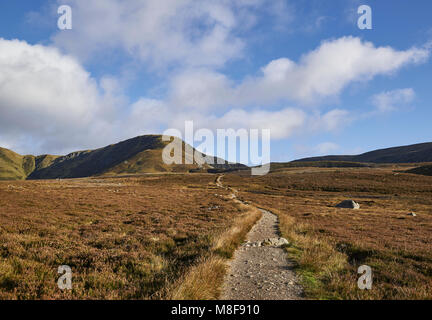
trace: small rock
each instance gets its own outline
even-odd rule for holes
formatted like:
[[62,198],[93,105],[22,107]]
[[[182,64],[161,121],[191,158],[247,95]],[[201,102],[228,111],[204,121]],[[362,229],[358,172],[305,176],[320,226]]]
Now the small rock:
[[356,202],[352,200],[344,200],[335,207],[341,208],[345,208],[357,210],[360,209],[360,205]]
[[262,243],[263,246],[268,246],[281,247],[289,244],[288,240],[284,238],[269,238],[265,240]]
[[288,240],[284,238],[279,238],[278,241],[278,246],[282,246],[287,245],[289,244]]
[[418,215],[416,213],[412,212],[407,215],[410,216],[416,217]]

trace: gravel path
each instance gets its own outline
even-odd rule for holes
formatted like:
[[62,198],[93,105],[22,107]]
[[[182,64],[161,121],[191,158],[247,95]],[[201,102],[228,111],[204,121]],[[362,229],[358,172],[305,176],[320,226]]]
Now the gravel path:
[[[286,252],[281,247],[261,245],[267,239],[277,239],[280,237],[279,232],[277,216],[268,211],[260,209],[263,214],[262,218],[256,223],[249,233],[245,243],[235,252],[234,256],[229,265],[229,270],[224,283],[221,299],[226,300],[298,300],[302,299],[303,293],[302,287],[298,284],[298,279],[293,270],[293,262],[288,260]],[[221,180],[223,176],[219,176],[216,182],[218,186],[224,188]],[[233,191],[232,198],[238,201],[234,189],[228,188]]]
[[[236,251],[233,259],[230,264],[230,269],[225,281],[222,297],[221,298],[225,300],[297,300],[302,299],[302,288],[298,283],[298,279],[293,270],[293,263],[288,260],[285,251],[281,248],[268,246],[254,247],[249,244],[245,244]],[[278,221],[277,216],[262,209],[263,216],[252,229],[248,235],[247,240],[252,243],[260,242],[268,238],[278,238]]]

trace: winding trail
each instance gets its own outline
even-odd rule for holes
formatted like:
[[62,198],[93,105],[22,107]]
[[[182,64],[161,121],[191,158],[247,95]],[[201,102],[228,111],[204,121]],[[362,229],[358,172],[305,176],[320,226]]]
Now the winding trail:
[[[288,260],[287,255],[283,248],[274,246],[262,246],[261,244],[267,239],[280,238],[278,217],[274,214],[266,210],[260,209],[263,214],[261,219],[256,223],[247,236],[246,242],[241,247],[237,249],[229,266],[229,270],[224,283],[221,299],[226,300],[302,300],[303,292],[302,288],[298,283],[298,278],[293,270],[294,264],[292,261]],[[215,182],[218,186],[232,191],[231,197],[236,200],[242,202],[237,198],[235,189],[223,186],[222,179],[223,176],[219,176]]]

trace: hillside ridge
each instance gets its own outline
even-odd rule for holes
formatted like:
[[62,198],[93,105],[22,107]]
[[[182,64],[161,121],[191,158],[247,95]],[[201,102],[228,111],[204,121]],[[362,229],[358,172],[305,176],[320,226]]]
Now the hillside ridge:
[[[247,167],[243,165],[227,163],[223,165],[217,165],[211,166],[206,164],[200,165],[195,160],[192,164],[179,164],[167,165],[162,160],[162,154],[164,147],[170,143],[162,140],[162,135],[145,135],[126,140],[97,149],[76,151],[63,156],[44,155],[38,156],[29,155],[23,156],[8,149],[0,148],[0,180],[28,180],[68,178],[81,178],[102,175],[113,176],[117,175],[168,172],[187,172],[213,170],[225,170]],[[187,154],[185,143],[176,137],[182,145],[183,151],[183,163],[186,158],[192,159],[192,154]],[[202,154],[192,148],[192,152]]]
[[425,142],[427,143],[422,143],[403,146],[380,149],[368,152],[358,155],[335,155],[312,157],[295,160],[294,162],[305,162],[328,161],[339,161],[363,163],[376,163],[380,164],[387,163],[413,163],[432,162],[432,142]]

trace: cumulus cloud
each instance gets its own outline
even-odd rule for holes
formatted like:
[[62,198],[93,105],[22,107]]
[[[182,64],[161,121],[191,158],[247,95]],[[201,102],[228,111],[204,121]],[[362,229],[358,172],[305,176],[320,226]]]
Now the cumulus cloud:
[[382,92],[373,96],[372,98],[372,102],[378,112],[382,113],[394,111],[414,101],[415,97],[415,91],[411,88],[407,88],[403,89],[400,89],[389,91]]
[[295,62],[287,58],[280,58],[272,61],[262,68],[260,77],[247,77],[241,83],[237,85],[223,74],[207,69],[194,70],[186,70],[174,77],[170,99],[180,106],[206,109],[213,108],[240,107],[246,105],[269,105],[285,101],[289,101],[304,104],[316,104],[323,99],[337,96],[350,84],[357,81],[368,81],[379,75],[389,75],[410,64],[416,64],[424,62],[428,59],[430,52],[427,48],[413,48],[403,51],[399,51],[389,47],[375,47],[371,42],[363,42],[359,38],[349,37],[334,40],[324,41],[318,48],[303,55],[299,62]]
[[[346,110],[335,109],[323,114],[308,113],[301,109],[292,107],[288,107],[270,111],[262,109],[233,109],[225,111],[218,115],[210,112],[203,113],[198,110],[183,110],[174,108],[160,100],[142,99],[133,105],[132,111],[128,123],[128,131],[137,132],[142,128],[153,128],[154,132],[160,132],[160,128],[172,128],[182,131],[184,127],[185,121],[192,120],[196,128],[207,128],[216,132],[217,129],[257,129],[262,130],[267,129],[271,129],[271,138],[275,140],[284,139],[303,134],[315,134],[318,132],[329,132],[338,131],[350,123],[349,114]],[[139,131],[142,133],[150,133],[148,131]]]
[[219,115],[208,113],[201,113],[196,110],[186,111],[173,109],[163,101],[150,99],[141,99],[133,104],[128,123],[128,127],[134,131],[139,130],[139,128],[147,128],[141,133],[149,133],[148,128],[154,132],[160,132],[162,128],[166,127],[179,129],[183,129],[185,121],[193,120],[196,128],[208,128],[215,131],[218,129],[261,129],[270,129],[272,134],[272,139],[280,139],[289,137],[298,130],[302,129],[306,122],[308,116],[304,111],[293,108],[286,108],[275,111],[268,111],[259,109],[253,110],[237,109],[233,109]]
[[126,118],[124,123],[127,124],[123,130],[128,133],[130,137],[137,134],[141,135],[146,134],[159,133],[163,131],[162,129],[168,125],[172,120],[176,110],[171,110],[165,102],[161,100],[142,98],[131,105],[130,112]]
[[334,109],[324,114],[314,118],[314,120],[311,125],[313,128],[315,124],[315,130],[335,131],[339,130],[350,124],[352,120],[350,116],[349,111],[340,109]]
[[283,139],[304,133],[328,132],[337,131],[346,125],[349,121],[347,117],[349,113],[345,110],[335,109],[321,115],[311,114],[297,108],[285,108],[273,111],[259,110],[259,109],[250,111],[239,109],[230,110],[222,116],[214,119],[209,123],[210,127],[226,128],[226,127],[238,129],[239,128],[270,129],[272,139]]
[[424,48],[413,48],[403,51],[398,51],[390,47],[375,47],[371,42],[364,42],[354,37],[343,37],[335,40],[325,41],[316,49],[306,54],[296,63],[286,57],[272,61],[262,69],[263,75],[256,79],[245,82],[240,89],[244,91],[251,91],[255,92],[254,98],[262,102],[268,102],[281,99],[291,99],[303,103],[314,103],[320,99],[337,95],[348,85],[356,81],[367,81],[379,75],[388,75],[409,64],[416,64],[424,62],[428,59],[430,52]]
[[291,108],[288,108],[277,111],[264,111],[262,110],[248,111],[237,109],[231,110],[218,119],[215,120],[213,126],[220,128],[234,128],[236,129],[243,128],[250,129],[248,128],[259,129],[270,129],[272,139],[281,139],[289,137],[298,130],[300,130],[305,123],[307,115],[301,110]]
[[238,106],[242,104],[237,103],[234,90],[233,85],[225,75],[206,69],[187,70],[173,77],[170,87],[169,99],[172,104],[185,109],[189,108],[192,109],[202,110],[227,108],[231,105]]
[[[71,147],[86,146],[88,141],[104,141],[103,137],[104,131],[108,126],[114,111],[114,103],[119,101],[119,97],[112,99],[109,92],[113,85],[113,81],[106,79],[102,82],[106,90],[101,89],[98,83],[82,67],[74,58],[60,54],[58,50],[53,48],[39,45],[30,45],[23,41],[0,39],[0,139],[6,142],[14,140],[14,145],[32,146],[33,150],[25,150],[29,152],[43,147],[48,151],[67,149]],[[86,139],[91,134],[91,139]]]
[[[67,3],[73,7],[74,29],[67,32],[59,32],[53,36],[54,44],[79,57],[83,60],[97,55],[108,49],[120,49],[128,53],[135,59],[147,62],[154,68],[158,68],[176,65],[221,67],[228,61],[242,56],[245,43],[236,33],[247,25],[251,28],[256,22],[256,11],[266,7],[266,0],[243,0],[239,1],[213,0],[145,0],[130,0],[126,1],[118,0],[90,1],[71,0]],[[282,3],[282,0],[278,0],[274,3]]]
[[74,58],[60,53],[57,49],[40,45],[31,45],[23,41],[0,39],[0,48],[0,140],[3,146],[10,146],[22,153],[62,153],[82,148],[92,148],[141,134],[160,133],[167,127],[181,128],[186,120],[194,120],[197,126],[215,129],[222,128],[271,129],[273,138],[278,139],[289,137],[306,123],[307,116],[301,109],[285,108],[277,111],[236,109],[230,110],[219,115],[209,110],[205,113],[195,109],[185,110],[176,108],[172,101],[143,98],[128,106],[115,78],[105,77],[96,82]]
[[[103,77],[97,82],[76,59],[54,48],[40,45],[31,45],[23,41],[0,39],[0,142],[26,153],[54,152],[59,153],[81,148],[92,148],[141,134],[160,133],[167,128],[182,128],[185,120],[194,120],[197,126],[214,129],[224,128],[271,129],[273,139],[284,139],[302,132],[318,132],[338,130],[353,121],[348,110],[335,108],[324,113],[319,111],[320,100],[340,94],[343,89],[354,81],[367,81],[378,75],[390,74],[409,64],[421,63],[429,57],[429,50],[416,48],[400,51],[387,47],[377,47],[352,36],[323,42],[318,48],[303,55],[298,62],[285,58],[273,60],[261,69],[261,74],[236,83],[227,76],[209,67],[189,65],[182,47],[169,53],[186,59],[185,68],[167,81],[168,93],[161,98],[143,97],[129,105],[117,80],[112,77]],[[388,109],[400,100],[407,102],[413,98],[413,91],[405,89],[378,94],[374,100],[379,109]],[[229,29],[237,23],[226,6],[211,10],[212,31],[218,26]],[[181,9],[172,10],[167,6],[150,1],[145,5],[154,5],[159,9],[153,14],[171,18]],[[117,1],[111,0],[104,2],[91,2],[90,6],[104,6],[111,12],[111,5],[118,5],[121,13],[126,8]],[[130,2],[130,14],[134,15],[139,8],[138,3]],[[85,31],[96,36],[100,30],[87,26]],[[197,34],[198,47],[205,42],[205,36]],[[311,110],[302,106],[314,101],[316,108]],[[129,49],[141,51],[140,44],[133,44]],[[173,6],[190,4],[189,0],[182,0]],[[213,64],[210,54],[204,64]],[[122,24],[128,23],[128,19],[119,18]],[[255,1],[241,0],[249,5]],[[198,16],[207,9],[200,8]],[[211,4],[203,2],[204,7]]]

